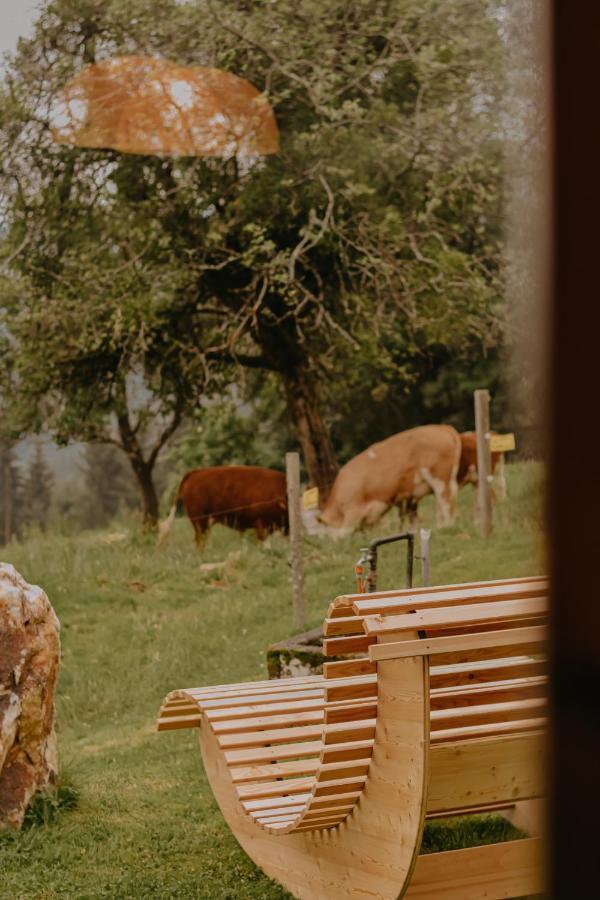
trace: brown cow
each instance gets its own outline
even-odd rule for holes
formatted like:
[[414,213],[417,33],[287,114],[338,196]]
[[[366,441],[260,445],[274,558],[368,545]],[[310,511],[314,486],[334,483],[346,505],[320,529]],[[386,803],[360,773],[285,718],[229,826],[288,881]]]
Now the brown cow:
[[192,470],[184,475],[178,488],[174,503],[167,518],[159,527],[159,546],[166,540],[176,515],[178,503],[182,502],[188,517],[194,528],[196,544],[200,549],[203,545],[212,524],[219,523],[224,524],[241,532],[253,527],[260,541],[275,530],[288,531],[286,480],[285,474],[272,469],[255,466],[216,466]]
[[459,435],[453,427],[445,425],[427,425],[401,432],[371,446],[350,461],[340,470],[324,508],[316,517],[316,522],[308,516],[304,518],[309,531],[343,535],[361,527],[374,524],[393,506],[404,508],[407,502],[417,500],[431,492],[435,493],[438,523],[445,524],[453,521],[458,488],[457,479],[461,448]]
[[[470,483],[476,488],[478,482],[477,465],[477,449],[476,432],[472,431],[460,433],[461,445],[461,457],[457,481],[460,486]],[[499,500],[504,500],[506,496],[506,483],[504,471],[504,453],[492,452],[492,474],[497,474],[494,480],[494,495]],[[497,432],[491,432],[492,436]]]

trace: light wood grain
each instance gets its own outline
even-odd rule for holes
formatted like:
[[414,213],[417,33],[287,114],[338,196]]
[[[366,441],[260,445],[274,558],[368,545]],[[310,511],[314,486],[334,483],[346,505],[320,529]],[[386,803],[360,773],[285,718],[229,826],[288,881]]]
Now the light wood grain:
[[542,842],[534,838],[454,851],[447,851],[420,856],[410,885],[405,895],[408,900],[442,900],[499,900],[541,893],[545,887]]
[[[541,881],[536,845],[522,841],[418,858],[418,853],[425,817],[513,807],[543,795],[545,784],[546,666],[527,654],[544,646],[547,584],[542,578],[466,585],[337,599],[332,608],[324,652],[337,655],[368,652],[369,657],[326,664],[324,676],[172,692],[160,709],[159,730],[201,725],[200,740],[206,770],[217,800],[242,846],[263,869],[301,900],[341,900],[345,898],[388,900],[401,896],[469,900],[507,897]],[[362,604],[375,602],[388,611],[375,617],[361,613]],[[502,867],[501,874],[491,878],[489,867]]]
[[[428,716],[426,682],[426,661],[421,658],[381,664],[380,671],[380,699],[384,710],[378,717],[378,735],[368,780],[360,800],[360,806],[334,832],[314,830],[316,823],[325,828],[335,822],[336,818],[314,820],[294,834],[270,834],[261,830],[242,810],[222,754],[209,727],[200,729],[200,739],[206,772],[221,809],[244,849],[270,877],[276,878],[299,900],[357,900],[367,895],[387,900],[398,897],[416,861],[418,841],[425,814],[425,801]],[[397,779],[398,766],[410,766],[413,774],[410,780]],[[286,823],[266,823],[267,828]]]
[[547,630],[545,626],[528,627],[507,629],[479,634],[460,635],[419,640],[404,641],[372,645],[369,650],[370,660],[377,661],[405,658],[417,655],[429,656],[489,647],[517,647],[521,644],[544,644],[547,640]]

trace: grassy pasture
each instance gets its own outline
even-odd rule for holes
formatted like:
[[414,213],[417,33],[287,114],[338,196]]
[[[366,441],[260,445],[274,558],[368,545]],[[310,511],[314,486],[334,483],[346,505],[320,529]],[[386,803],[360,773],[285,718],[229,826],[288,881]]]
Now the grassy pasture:
[[[58,738],[63,782],[78,792],[77,807],[57,813],[50,822],[0,837],[0,898],[68,899],[193,898],[280,900],[288,895],[256,869],[237,844],[223,820],[202,771],[194,732],[154,733],[154,720],[164,694],[172,688],[266,677],[265,652],[268,645],[293,633],[286,539],[274,535],[268,547],[259,546],[251,533],[243,536],[216,526],[203,553],[195,551],[190,523],[177,520],[169,546],[157,552],[152,538],[120,529],[71,535],[32,535],[24,542],[3,549],[2,558],[46,590],[62,623],[63,658],[58,693]],[[507,468],[508,501],[498,508],[495,537],[483,542],[472,520],[472,488],[462,490],[458,524],[432,533],[432,581],[441,583],[536,574],[544,569],[539,465],[524,462]],[[306,540],[306,583],[310,628],[318,624],[334,595],[354,588],[353,566],[366,534],[338,541]],[[403,584],[404,552],[393,547],[381,550],[379,588]],[[391,513],[371,536],[397,530],[397,517]],[[425,524],[432,523],[433,505],[429,499],[421,505]],[[203,570],[205,563],[219,563],[219,567]]]

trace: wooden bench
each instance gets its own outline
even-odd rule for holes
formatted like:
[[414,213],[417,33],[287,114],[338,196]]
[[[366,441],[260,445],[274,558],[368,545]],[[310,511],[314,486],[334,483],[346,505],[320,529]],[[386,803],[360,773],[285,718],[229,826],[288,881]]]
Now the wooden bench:
[[543,890],[540,837],[419,856],[425,818],[512,808],[518,802],[543,797],[546,708],[546,667],[543,655],[546,639],[547,581],[542,577],[343,596],[333,602],[324,626],[326,654],[349,657],[326,665],[324,675],[174,691],[167,696],[158,719],[159,731],[198,726],[205,769],[216,798],[237,839],[254,861],[298,898],[333,900],[340,898],[509,898]]

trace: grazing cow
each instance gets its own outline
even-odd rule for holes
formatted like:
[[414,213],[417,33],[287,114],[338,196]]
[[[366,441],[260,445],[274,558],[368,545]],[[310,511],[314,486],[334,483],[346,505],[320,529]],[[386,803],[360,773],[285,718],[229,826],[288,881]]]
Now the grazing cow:
[[[461,441],[461,455],[457,479],[459,488],[467,484],[472,484],[475,491],[478,483],[477,466],[477,449],[476,434],[473,430],[459,434]],[[504,453],[492,452],[492,472],[495,476],[495,486],[492,492],[493,499],[504,500],[506,496],[506,481],[504,471]],[[399,508],[402,523],[407,515],[412,528],[417,523],[419,498],[411,498],[406,500]],[[477,495],[475,494],[474,514],[477,518]]]
[[[478,484],[477,463],[477,449],[476,432],[472,431],[460,433],[461,445],[461,457],[458,475],[458,483],[461,487],[471,482],[475,490]],[[494,483],[494,495],[499,500],[504,500],[506,496],[506,483],[504,471],[504,453],[492,452],[492,472],[495,476]],[[492,436],[497,432],[491,432]]]
[[348,462],[339,472],[324,508],[315,518],[308,515],[305,519],[308,531],[328,533],[341,536],[364,526],[375,524],[393,505],[401,508],[433,491],[436,499],[438,524],[452,523],[454,516],[458,489],[457,480],[461,448],[459,435],[453,427],[445,425],[427,425],[401,432],[371,446]]
[[288,531],[286,480],[285,474],[272,469],[255,466],[216,466],[188,471],[182,478],[169,516],[159,527],[159,546],[166,540],[176,515],[177,507],[181,501],[194,528],[196,545],[202,548],[212,523],[224,524],[241,532],[253,527],[260,541],[275,530]]

